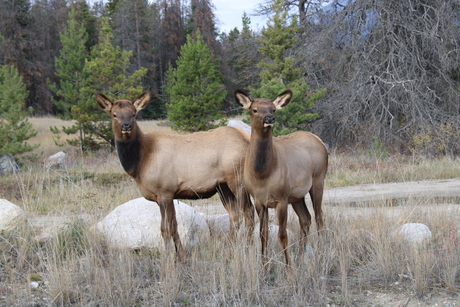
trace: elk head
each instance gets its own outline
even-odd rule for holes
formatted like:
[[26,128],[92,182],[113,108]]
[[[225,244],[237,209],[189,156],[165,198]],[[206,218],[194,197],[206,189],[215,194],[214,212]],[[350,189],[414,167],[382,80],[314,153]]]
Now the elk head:
[[253,99],[240,90],[238,89],[234,91],[234,96],[237,103],[242,107],[248,110],[250,118],[252,128],[258,132],[261,128],[265,131],[272,127],[276,120],[274,115],[275,111],[284,107],[288,104],[292,96],[292,91],[288,90],[285,91],[279,95],[272,101],[264,98]]
[[150,94],[148,92],[144,92],[133,102],[126,100],[120,100],[113,102],[109,100],[106,96],[100,93],[96,94],[96,99],[99,105],[102,109],[108,113],[111,118],[113,131],[116,138],[125,140],[128,139],[133,131],[136,121],[135,117],[137,113],[141,110],[146,107],[149,102],[150,98]]

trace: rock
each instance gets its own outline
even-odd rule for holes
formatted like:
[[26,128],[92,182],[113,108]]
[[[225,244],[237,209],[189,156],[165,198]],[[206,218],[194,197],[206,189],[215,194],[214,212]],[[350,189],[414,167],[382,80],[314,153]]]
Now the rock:
[[5,175],[18,172],[20,170],[19,166],[16,162],[14,157],[10,155],[0,155],[0,175]]
[[[96,225],[96,229],[104,236],[111,247],[120,248],[138,249],[142,247],[164,249],[164,241],[161,235],[160,227],[161,223],[161,216],[159,207],[155,202],[151,202],[143,198],[137,198],[117,207]],[[176,217],[178,225],[178,231],[182,244],[186,247],[194,246],[201,240],[205,240],[209,238],[209,229],[205,220],[199,213],[189,206],[179,201],[175,200]]]
[[425,244],[431,239],[432,235],[431,231],[430,231],[429,227],[421,223],[407,223],[402,225],[397,234],[402,237],[405,242],[412,246],[416,246]]
[[21,208],[5,199],[0,199],[0,231],[9,231],[14,229],[19,226],[23,225],[26,221],[26,214]]
[[236,128],[241,130],[251,135],[251,127],[247,124],[242,121],[238,120],[229,120],[227,126]]
[[214,215],[209,215],[204,217],[209,227],[211,235],[223,236],[228,234],[230,229],[230,218],[228,214],[218,214]]
[[66,163],[66,154],[63,152],[61,151],[57,153],[48,157],[43,160],[42,164],[45,168],[49,168],[53,166],[56,166],[61,168],[65,167]]

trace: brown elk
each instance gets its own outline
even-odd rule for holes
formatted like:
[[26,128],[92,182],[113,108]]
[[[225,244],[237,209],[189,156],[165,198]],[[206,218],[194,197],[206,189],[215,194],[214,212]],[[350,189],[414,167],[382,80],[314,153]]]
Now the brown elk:
[[309,193],[312,201],[318,231],[323,227],[322,202],[324,183],[328,162],[327,150],[323,142],[316,135],[303,131],[295,132],[285,136],[273,137],[272,130],[275,119],[274,113],[288,104],[293,94],[289,89],[276,97],[274,101],[261,98],[253,100],[240,90],[235,90],[234,94],[236,102],[241,106],[248,110],[252,129],[250,141],[246,156],[244,170],[244,183],[247,190],[253,197],[260,220],[260,233],[264,266],[267,266],[268,260],[266,254],[268,230],[268,208],[275,208],[277,215],[279,227],[278,240],[284,252],[286,264],[290,264],[289,256],[287,250],[288,240],[286,228],[289,202],[298,216],[301,230],[300,253],[305,251],[308,231],[311,224],[311,217],[305,202],[305,196]]
[[133,102],[126,100],[111,101],[102,94],[97,94],[96,99],[100,107],[110,115],[114,134],[116,147],[120,161],[124,169],[136,182],[143,196],[148,200],[157,202],[160,208],[161,216],[161,230],[166,246],[170,244],[172,237],[179,259],[183,259],[185,255],[177,230],[176,214],[173,199],[189,199],[208,198],[218,192],[222,201],[230,216],[230,235],[234,236],[234,228],[238,227],[240,212],[244,211],[245,220],[251,233],[253,229],[254,219],[253,207],[248,194],[243,188],[242,181],[245,153],[249,142],[242,132],[230,127],[221,127],[205,132],[198,132],[184,135],[174,134],[152,133],[145,134],[140,130],[135,117],[137,113],[147,105],[150,99],[150,94],[146,91]]

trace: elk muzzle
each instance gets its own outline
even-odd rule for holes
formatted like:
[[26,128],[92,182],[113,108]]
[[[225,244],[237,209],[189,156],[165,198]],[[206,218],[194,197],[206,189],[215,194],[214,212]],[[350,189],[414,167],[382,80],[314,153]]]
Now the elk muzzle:
[[131,123],[123,123],[121,126],[121,131],[123,134],[128,133],[130,133],[132,128],[132,127]]
[[269,115],[265,116],[263,121],[264,127],[272,127],[275,122],[275,117],[272,115]]

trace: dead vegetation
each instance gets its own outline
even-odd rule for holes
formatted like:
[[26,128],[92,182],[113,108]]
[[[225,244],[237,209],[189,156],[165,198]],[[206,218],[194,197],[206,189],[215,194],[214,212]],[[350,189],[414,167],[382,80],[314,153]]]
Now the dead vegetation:
[[[260,261],[259,244],[248,244],[242,232],[233,246],[222,238],[215,237],[187,250],[187,262],[176,263],[173,256],[150,250],[125,251],[109,249],[104,242],[91,231],[91,226],[117,206],[140,195],[135,183],[125,176],[115,154],[103,152],[84,156],[73,154],[68,167],[60,169],[43,169],[38,161],[25,163],[20,174],[0,178],[1,196],[15,203],[25,210],[29,216],[71,216],[65,228],[46,242],[38,242],[35,237],[40,230],[30,226],[25,226],[0,236],[0,306],[146,306],[157,305],[180,306],[281,306],[370,306],[429,306],[455,302],[459,287],[460,246],[458,200],[452,198],[450,206],[440,205],[435,198],[399,200],[397,207],[389,207],[388,203],[377,202],[363,204],[324,206],[325,222],[325,237],[320,239],[313,229],[309,234],[307,251],[301,259],[294,256],[299,243],[291,240],[292,272],[286,270],[283,254],[277,244],[268,244],[269,269],[265,271]],[[447,157],[429,160],[425,158],[381,155],[376,152],[332,152],[325,189],[362,183],[377,183],[460,177],[460,162]],[[396,228],[407,222],[425,223],[431,230],[434,237],[429,244],[420,248],[412,248],[391,235]],[[221,205],[218,197],[207,200],[190,202],[194,206]],[[299,237],[298,221],[292,220],[287,226]],[[89,219],[79,218],[84,213]]]

